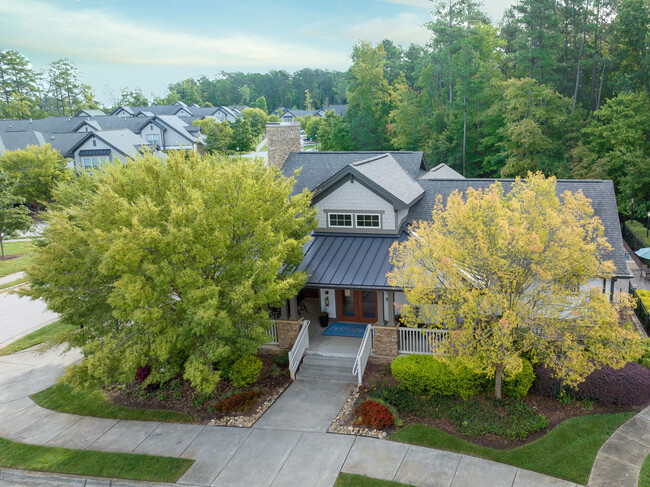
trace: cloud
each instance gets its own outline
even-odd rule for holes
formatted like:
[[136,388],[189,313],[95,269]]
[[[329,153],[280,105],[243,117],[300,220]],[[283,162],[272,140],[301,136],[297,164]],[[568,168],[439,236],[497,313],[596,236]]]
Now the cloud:
[[430,38],[430,33],[423,25],[429,18],[425,16],[421,16],[410,13],[402,12],[397,17],[391,18],[379,17],[350,26],[342,28],[339,34],[350,40],[365,40],[373,42],[379,42],[386,38],[400,44],[409,43],[417,43],[422,44],[427,42]]
[[435,6],[435,2],[431,0],[375,0],[380,1],[388,3],[392,3],[402,5],[415,7],[428,9],[429,10],[433,10]]
[[206,35],[158,27],[151,23],[126,20],[104,9],[82,7],[77,3],[74,8],[64,9],[36,0],[0,0],[0,35],[1,45],[63,57],[107,63],[138,65],[227,67],[266,66],[301,67],[307,62],[326,67],[339,66],[345,63],[346,57],[340,52],[310,48],[302,44],[277,40],[273,38],[236,31],[217,35]]

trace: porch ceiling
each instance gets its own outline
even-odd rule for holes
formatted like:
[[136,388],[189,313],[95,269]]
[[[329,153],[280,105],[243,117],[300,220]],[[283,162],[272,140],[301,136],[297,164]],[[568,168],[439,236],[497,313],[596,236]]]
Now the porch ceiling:
[[398,236],[368,235],[330,235],[316,234],[305,248],[305,256],[298,270],[307,271],[309,275],[306,286],[313,287],[348,288],[390,290],[395,289],[388,285],[386,275],[392,268],[389,258],[389,250],[394,241],[401,241],[407,237],[403,232]]

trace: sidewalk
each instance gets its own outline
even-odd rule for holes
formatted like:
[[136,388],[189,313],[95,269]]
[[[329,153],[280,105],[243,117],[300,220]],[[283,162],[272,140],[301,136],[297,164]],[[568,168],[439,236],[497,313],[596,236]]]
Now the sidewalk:
[[23,272],[18,272],[16,273],[10,274],[3,277],[0,277],[0,286],[4,284],[7,284],[17,280],[25,277],[25,273]]
[[[297,486],[332,487],[340,472],[353,473],[420,486],[479,487],[483,486],[510,487],[574,486],[572,483],[514,467],[460,454],[375,439],[324,433],[323,428],[329,418],[346,399],[346,395],[339,385],[294,383],[274,406],[267,411],[268,419],[263,416],[254,428],[236,428],[94,418],[56,412],[38,407],[28,396],[49,386],[62,374],[66,366],[81,357],[76,351],[61,357],[58,350],[53,349],[40,355],[27,351],[0,358],[0,436],[20,442],[71,448],[140,453],[196,459],[195,463],[177,483],[196,486]],[[314,414],[315,420],[294,422],[291,413],[306,417],[310,409]],[[309,401],[320,401],[326,403],[314,409]],[[306,401],[302,412],[295,409],[302,400]],[[284,401],[286,408],[280,409]]]

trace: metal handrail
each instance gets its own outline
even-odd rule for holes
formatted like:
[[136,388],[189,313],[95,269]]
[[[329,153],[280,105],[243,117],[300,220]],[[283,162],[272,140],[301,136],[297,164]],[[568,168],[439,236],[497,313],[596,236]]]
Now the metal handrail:
[[301,329],[292,348],[288,354],[290,375],[292,379],[295,379],[295,373],[299,365],[305,351],[309,346],[309,334],[308,332],[310,321],[306,320],[301,323]]
[[371,349],[372,326],[367,324],[365,332],[352,369],[352,374],[357,375],[358,381],[358,385],[362,383],[363,375]]

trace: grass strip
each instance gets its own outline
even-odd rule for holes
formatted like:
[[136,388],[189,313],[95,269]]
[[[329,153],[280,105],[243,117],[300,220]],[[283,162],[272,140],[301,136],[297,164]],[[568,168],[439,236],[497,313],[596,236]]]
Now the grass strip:
[[0,466],[4,467],[45,472],[52,472],[76,475],[161,482],[174,482],[179,479],[192,464],[195,460],[136,454],[67,449],[63,448],[35,445],[14,442],[0,437]]
[[28,278],[24,278],[16,279],[16,280],[3,284],[0,285],[0,291],[7,288],[19,285],[28,281]]
[[497,450],[477,445],[446,433],[433,427],[421,425],[411,425],[403,428],[389,437],[390,440],[467,454],[488,459],[571,481],[583,485],[587,484],[593,463],[600,448],[605,441],[619,426],[632,417],[635,413],[618,413],[616,414],[588,415],[570,418],[561,423],[544,436],[526,445],[510,450]]
[[5,255],[8,256],[18,254],[23,254],[21,257],[7,260],[0,260],[0,277],[22,271],[33,262],[33,248],[31,241],[4,242]]
[[641,487],[650,487],[650,456],[645,458],[645,460],[642,466],[640,474],[638,486]]
[[73,325],[66,324],[60,321],[57,321],[38,329],[19,339],[13,342],[0,350],[0,356],[7,355],[21,351],[36,345],[51,341],[58,336],[74,329]]
[[62,384],[56,384],[44,390],[30,396],[33,401],[44,408],[56,411],[87,416],[115,419],[188,423],[192,423],[193,419],[189,414],[173,411],[150,409],[133,409],[114,405],[108,402],[100,388],[87,391],[76,392],[69,386]]
[[407,484],[391,481],[376,479],[360,475],[340,473],[333,487],[391,487],[406,486]]

